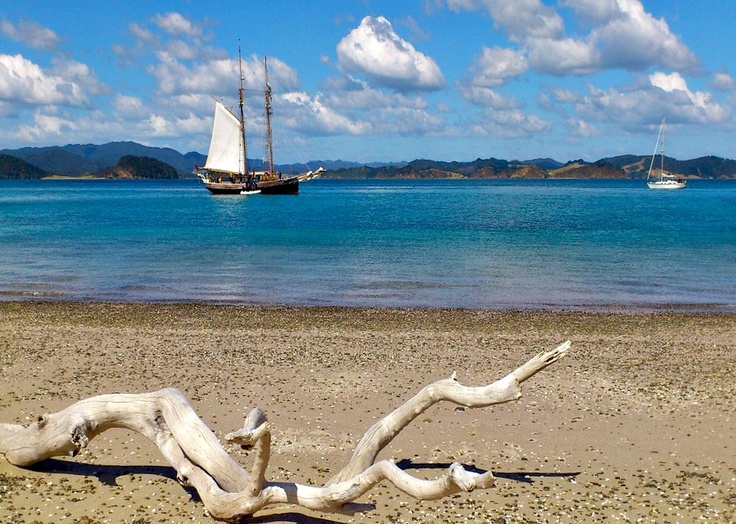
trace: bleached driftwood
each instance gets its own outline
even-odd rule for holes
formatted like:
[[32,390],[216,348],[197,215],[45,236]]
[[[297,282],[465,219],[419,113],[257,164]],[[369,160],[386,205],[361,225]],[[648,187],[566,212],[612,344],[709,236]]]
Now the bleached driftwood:
[[518,400],[521,396],[521,383],[565,355],[570,343],[566,342],[553,350],[539,354],[506,376],[488,385],[475,387],[463,386],[453,377],[430,384],[397,409],[372,426],[358,444],[349,462],[324,487],[291,483],[266,481],[266,473],[270,456],[270,428],[265,414],[257,408],[250,412],[242,429],[226,435],[227,441],[253,448],[253,463],[249,473],[227,454],[212,431],[205,425],[180,391],[172,389],[140,394],[106,394],[82,400],[57,413],[44,415],[28,426],[0,423],[0,451],[11,464],[26,467],[54,456],[75,455],[94,437],[110,428],[124,428],[140,433],[156,444],[166,459],[176,471],[179,482],[196,490],[208,511],[216,520],[237,521],[271,505],[289,503],[320,511],[345,513],[358,508],[350,504],[380,482],[387,480],[409,495],[422,500],[438,499],[461,491],[492,487],[494,478],[491,472],[481,473],[467,471],[459,464],[453,463],[441,477],[433,480],[417,479],[400,469],[390,460],[375,461],[381,450],[409,423],[435,403],[445,400],[471,409]]

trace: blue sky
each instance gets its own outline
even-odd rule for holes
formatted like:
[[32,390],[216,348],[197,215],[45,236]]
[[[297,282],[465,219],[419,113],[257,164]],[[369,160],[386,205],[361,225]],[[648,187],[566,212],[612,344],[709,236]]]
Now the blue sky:
[[237,52],[240,44],[244,62],[249,157],[263,154],[263,57],[268,55],[270,80],[274,94],[275,163],[342,159],[362,162],[428,159],[466,161],[478,158],[529,159],[548,156],[563,162],[579,158],[591,161],[620,154],[652,154],[661,117],[667,116],[667,154],[683,160],[711,154],[734,159],[736,102],[734,0],[474,0],[158,1],[0,1],[0,149],[131,140],[148,145],[207,153],[215,96],[234,108],[237,103]]

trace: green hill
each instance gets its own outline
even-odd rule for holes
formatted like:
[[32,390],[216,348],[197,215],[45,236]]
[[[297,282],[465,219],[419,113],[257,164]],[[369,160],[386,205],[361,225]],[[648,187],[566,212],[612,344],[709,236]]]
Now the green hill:
[[125,156],[147,157],[156,159],[174,167],[182,177],[195,177],[192,173],[195,164],[203,165],[206,159],[204,155],[194,152],[190,152],[184,155],[172,149],[145,146],[134,142],[113,142],[101,145],[87,144],[71,144],[64,146],[42,147],[29,147],[12,150],[0,150],[0,154],[10,155],[21,159],[46,171],[66,176],[74,176],[87,175],[116,166],[119,160]]
[[8,155],[0,154],[0,179],[40,179],[49,175],[49,173],[21,159]]
[[[479,159],[468,162],[448,162],[420,159],[405,163],[374,163],[365,165],[343,161],[311,161],[310,165],[326,167],[323,178],[407,178],[411,179],[430,178],[624,178],[637,179],[646,177],[652,156],[622,155],[591,162],[576,160],[563,164],[549,158],[521,161],[515,160],[509,161],[495,158]],[[181,178],[193,177],[192,170],[195,165],[204,165],[206,156],[195,152],[183,154],[169,148],[148,147],[134,142],[112,142],[103,145],[82,144],[48,147],[30,147],[13,150],[0,150],[0,154],[24,161],[22,165],[6,159],[0,166],[0,178],[41,178],[52,173],[65,176],[99,176],[149,178],[151,173],[160,178],[173,178],[169,171],[153,164],[118,165],[122,158],[129,157],[154,159],[175,169]],[[684,161],[665,157],[665,168],[689,178],[718,179],[736,179],[736,161],[712,155]],[[304,165],[277,165],[278,170],[288,174],[304,170]],[[249,159],[251,168],[261,168],[261,161]]]
[[100,170],[105,167],[94,161],[74,154],[60,147],[54,147],[50,148],[43,148],[37,151],[25,158],[27,162],[44,170],[50,172],[63,174],[66,176],[78,176],[95,172]]
[[121,158],[114,167],[104,169],[96,175],[99,177],[126,179],[177,179],[181,177],[178,171],[173,167],[156,159],[149,157],[141,157],[130,155],[126,155]]
[[[706,156],[684,161],[665,156],[664,161],[665,170],[681,174],[688,177],[711,179],[731,179],[736,178],[736,161],[713,156]],[[608,163],[623,170],[629,178],[646,178],[651,162],[651,156],[623,155],[604,159]]]

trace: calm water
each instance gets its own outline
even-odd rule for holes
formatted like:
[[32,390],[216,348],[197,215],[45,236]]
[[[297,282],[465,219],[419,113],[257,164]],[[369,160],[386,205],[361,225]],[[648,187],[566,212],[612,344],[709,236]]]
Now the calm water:
[[117,301],[205,302],[251,304],[521,308],[688,307],[736,311],[736,182],[692,181],[684,191],[658,192],[647,189],[643,181],[345,181],[317,180],[304,185],[299,196],[212,196],[195,180],[177,181],[0,181],[0,300],[35,298]]

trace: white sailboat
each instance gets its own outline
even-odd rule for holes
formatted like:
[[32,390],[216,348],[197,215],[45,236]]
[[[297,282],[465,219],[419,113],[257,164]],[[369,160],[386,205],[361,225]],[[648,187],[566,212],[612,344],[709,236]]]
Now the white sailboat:
[[271,113],[271,89],[268,80],[268,62],[264,60],[266,83],[265,99],[267,124],[268,169],[261,171],[249,171],[246,149],[246,137],[244,123],[244,108],[242,61],[239,49],[240,78],[239,99],[239,117],[219,101],[215,100],[215,110],[211,140],[205,167],[195,169],[195,173],[209,191],[214,194],[297,194],[299,190],[299,182],[314,179],[323,172],[323,168],[293,176],[284,177],[274,169],[272,137],[270,121]]
[[[665,125],[665,118],[663,117],[651,161],[647,177],[647,184],[650,189],[682,189],[686,187],[686,181],[679,175],[667,172],[664,168]],[[652,174],[655,160],[660,143],[661,143],[659,174],[658,176]]]

